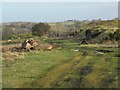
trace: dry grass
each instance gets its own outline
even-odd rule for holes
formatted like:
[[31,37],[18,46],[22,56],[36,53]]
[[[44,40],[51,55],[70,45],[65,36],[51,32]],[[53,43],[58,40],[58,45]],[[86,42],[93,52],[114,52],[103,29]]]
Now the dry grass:
[[20,60],[24,59],[24,57],[25,53],[21,52],[13,52],[7,51],[9,52],[2,53],[2,60]]

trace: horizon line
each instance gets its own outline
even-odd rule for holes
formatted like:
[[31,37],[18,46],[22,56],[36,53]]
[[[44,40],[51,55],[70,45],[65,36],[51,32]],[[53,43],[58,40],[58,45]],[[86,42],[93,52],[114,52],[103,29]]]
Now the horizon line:
[[81,20],[75,19],[68,19],[60,21],[26,21],[28,20],[24,21],[20,20],[22,21],[1,21],[0,23],[8,23],[21,22],[31,22],[35,23],[42,22],[50,23],[57,22],[63,22],[71,20],[76,21],[87,21],[85,20],[89,21],[98,20],[104,20],[102,21],[109,20],[113,20],[117,18],[120,19],[117,17],[115,17],[111,19],[100,19],[102,18],[94,19],[85,19]]

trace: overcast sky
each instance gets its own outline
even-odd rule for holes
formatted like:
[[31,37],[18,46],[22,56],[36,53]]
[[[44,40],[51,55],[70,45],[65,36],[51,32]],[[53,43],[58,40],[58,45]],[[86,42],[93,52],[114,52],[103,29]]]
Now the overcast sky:
[[0,0],[3,2],[118,2],[120,0]]
[[[98,19],[112,19],[118,17],[118,3],[116,2],[78,2],[80,3],[76,2],[77,3],[73,2],[50,2],[52,3],[44,2],[10,2],[4,2],[2,5],[2,16],[3,22],[15,22],[19,21],[36,22],[53,22],[62,21],[70,19],[80,20],[84,20],[89,19],[87,20]],[[15,1],[13,0],[12,0],[10,1]],[[74,1],[79,1],[77,0],[76,0]],[[114,1],[116,0],[112,0]]]

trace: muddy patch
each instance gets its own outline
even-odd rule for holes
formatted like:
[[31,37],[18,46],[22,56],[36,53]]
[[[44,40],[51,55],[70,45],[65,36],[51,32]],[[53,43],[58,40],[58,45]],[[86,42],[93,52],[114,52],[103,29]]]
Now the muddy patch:
[[91,73],[93,69],[92,70],[93,64],[92,63],[88,63],[87,66],[84,67],[79,70],[77,74],[78,74],[78,77],[76,78],[67,78],[68,84],[70,80],[71,85],[70,83],[70,87],[80,88],[84,87],[84,82],[85,84],[84,77],[85,76]]
[[92,70],[92,66],[86,66],[82,68],[81,67],[80,74],[81,75],[85,75],[89,74]]
[[105,53],[110,53],[114,51],[110,50],[97,50],[98,52]]
[[113,56],[115,57],[120,57],[120,54],[116,54],[116,55]]

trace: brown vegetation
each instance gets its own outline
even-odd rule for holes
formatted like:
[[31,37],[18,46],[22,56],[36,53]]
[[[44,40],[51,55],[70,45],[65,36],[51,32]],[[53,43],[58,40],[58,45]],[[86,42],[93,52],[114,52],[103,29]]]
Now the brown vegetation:
[[20,60],[24,59],[24,53],[22,52],[11,52],[9,51],[2,54],[2,60],[12,60],[10,61],[16,60]]
[[8,51],[15,52],[20,52],[25,51],[23,52],[34,50],[41,50],[50,51],[54,48],[58,48],[62,46],[58,44],[53,43],[55,44],[47,44],[49,43],[44,44],[40,44],[40,42],[36,39],[37,40],[30,38],[32,39],[27,39],[22,43],[11,45],[6,45],[0,46],[1,51],[4,52]]

